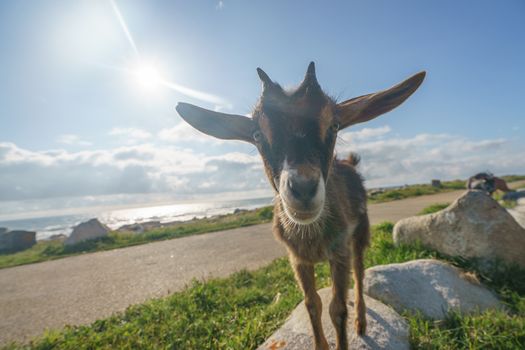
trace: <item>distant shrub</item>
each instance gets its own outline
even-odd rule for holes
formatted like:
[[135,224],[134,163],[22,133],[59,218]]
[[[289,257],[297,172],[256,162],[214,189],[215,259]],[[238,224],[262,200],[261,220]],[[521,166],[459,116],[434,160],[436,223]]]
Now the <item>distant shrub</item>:
[[422,215],[434,213],[442,210],[446,208],[451,204],[449,203],[436,203],[438,204],[433,204],[425,208],[418,213],[418,215]]
[[273,206],[266,206],[268,207],[261,208],[257,214],[258,218],[262,220],[271,220],[273,217]]

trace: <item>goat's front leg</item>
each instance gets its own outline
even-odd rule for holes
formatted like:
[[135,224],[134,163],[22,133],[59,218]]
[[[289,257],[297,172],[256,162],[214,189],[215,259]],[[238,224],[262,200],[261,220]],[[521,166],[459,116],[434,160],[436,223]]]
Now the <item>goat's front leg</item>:
[[329,347],[324,334],[321,321],[322,309],[322,302],[316,290],[315,283],[314,266],[310,264],[296,263],[292,262],[297,280],[304,293],[305,299],[305,303],[310,319],[315,341],[315,350],[328,350]]
[[337,350],[348,350],[347,331],[347,297],[348,291],[349,269],[350,262],[348,257],[339,257],[336,259],[330,260],[330,264],[332,281],[332,290],[333,294],[329,309],[332,322],[336,331],[337,339]]

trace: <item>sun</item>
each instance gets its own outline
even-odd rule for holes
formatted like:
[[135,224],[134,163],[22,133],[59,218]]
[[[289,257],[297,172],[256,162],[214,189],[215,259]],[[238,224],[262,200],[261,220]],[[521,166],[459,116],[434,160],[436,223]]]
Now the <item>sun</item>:
[[136,64],[132,71],[136,84],[143,90],[147,92],[151,92],[158,89],[158,88],[162,83],[163,80],[159,71],[155,65],[151,63],[141,62]]

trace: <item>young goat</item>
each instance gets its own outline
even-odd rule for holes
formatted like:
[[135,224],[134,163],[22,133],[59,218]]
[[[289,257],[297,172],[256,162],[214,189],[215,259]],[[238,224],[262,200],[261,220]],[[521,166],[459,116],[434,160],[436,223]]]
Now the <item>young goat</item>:
[[215,112],[185,103],[178,103],[177,111],[189,124],[204,133],[222,139],[230,139],[246,141],[255,145],[261,154],[266,174],[275,192],[275,203],[273,229],[275,237],[285,244],[298,282],[305,295],[305,302],[312,326],[316,349],[329,349],[321,324],[322,304],[315,287],[314,264],[328,259],[331,270],[333,297],[329,307],[329,312],[337,334],[337,349],[347,349],[347,294],[351,262],[355,287],[355,330],[360,335],[364,334],[366,327],[366,309],[363,297],[363,280],[364,274],[363,257],[369,238],[369,223],[366,204],[366,192],[361,178],[355,168],[359,158],[352,156],[345,160],[338,160],[333,156],[338,131],[354,124],[370,120],[397,107],[417,89],[424,79],[424,71],[389,89],[337,103],[323,92],[316,79],[314,62],[309,65],[304,81],[297,88],[290,91],[285,90],[271,80],[265,72],[258,68],[257,72],[263,84],[262,94],[251,118]]

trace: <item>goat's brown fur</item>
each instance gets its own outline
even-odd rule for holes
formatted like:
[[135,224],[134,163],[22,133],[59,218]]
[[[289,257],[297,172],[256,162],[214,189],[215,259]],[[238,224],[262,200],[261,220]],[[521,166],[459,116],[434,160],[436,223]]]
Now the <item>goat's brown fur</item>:
[[257,147],[262,157],[265,171],[276,196],[274,212],[273,231],[276,238],[286,246],[298,283],[305,294],[305,302],[312,326],[316,349],[329,349],[321,324],[322,304],[315,287],[314,264],[323,261],[329,261],[331,270],[333,297],[329,307],[329,312],[336,331],[337,349],[347,349],[347,301],[350,267],[352,267],[355,292],[355,330],[360,336],[366,332],[366,308],[363,296],[364,252],[369,240],[369,224],[366,205],[366,192],[361,178],[356,169],[360,157],[352,153],[347,159],[339,160],[333,157],[337,131],[341,128],[369,120],[398,106],[418,88],[426,73],[420,73],[387,90],[348,100],[338,104],[324,93],[317,82],[314,66],[311,62],[303,83],[296,89],[289,91],[283,89],[271,80],[266,73],[258,68],[258,73],[263,83],[263,92],[251,118],[214,112],[186,104],[180,104],[176,107],[180,115],[193,126],[204,133],[223,139],[235,139],[251,142]]

